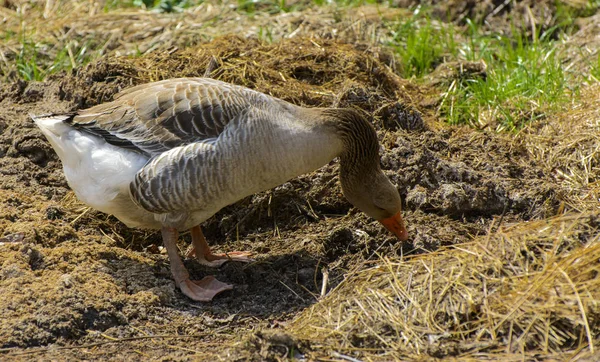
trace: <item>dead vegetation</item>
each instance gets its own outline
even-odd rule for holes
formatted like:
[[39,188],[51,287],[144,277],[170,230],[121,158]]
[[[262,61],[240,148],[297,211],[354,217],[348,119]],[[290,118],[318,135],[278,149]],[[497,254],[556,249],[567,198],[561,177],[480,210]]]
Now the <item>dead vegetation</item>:
[[[598,196],[598,86],[584,90],[582,101],[563,112],[521,131],[516,137],[439,124],[434,115],[439,96],[433,85],[403,80],[395,74],[393,56],[371,42],[369,16],[346,23],[346,33],[332,32],[343,28],[330,13],[325,17],[307,16],[292,28],[274,25],[274,34],[294,34],[280,43],[234,35],[203,43],[197,36],[214,9],[207,3],[182,15],[126,14],[115,23],[111,55],[130,54],[137,40],[143,55],[129,58],[107,57],[96,63],[51,77],[44,83],[14,81],[0,86],[0,311],[4,319],[0,327],[0,353],[11,359],[114,359],[287,360],[379,361],[444,358],[467,360],[597,360],[600,343],[600,258]],[[334,164],[228,207],[204,225],[208,237],[218,248],[252,250],[260,261],[247,266],[226,265],[216,276],[239,287],[208,304],[189,303],[174,287],[154,234],[128,229],[114,219],[83,207],[69,192],[55,155],[27,118],[27,112],[69,111],[106,101],[126,86],[172,77],[204,75],[247,86],[305,106],[353,106],[371,113],[382,144],[382,165],[404,196],[412,245],[400,245],[375,223],[353,210],[341,196]],[[84,39],[91,33],[110,33],[110,16],[103,14],[87,25],[83,19],[61,35],[65,39]],[[248,21],[230,9],[220,9],[224,26],[236,31]],[[186,262],[195,275],[215,273]],[[301,13],[270,18],[284,23]],[[338,25],[319,29],[322,19]]]
[[[363,42],[376,45],[385,32],[382,19],[393,19],[407,14],[407,10],[390,8],[360,7],[341,12],[332,7],[302,6],[302,11],[283,12],[272,14],[265,12],[254,13],[250,16],[240,9],[240,3],[233,1],[218,2],[208,1],[180,13],[160,14],[134,9],[104,12],[106,2],[100,1],[84,2],[72,1],[28,1],[15,3],[12,7],[0,7],[0,18],[6,32],[5,39],[0,44],[0,76],[13,80],[18,77],[17,63],[21,61],[32,61],[38,63],[41,71],[50,74],[53,66],[59,69],[71,69],[104,56],[139,56],[164,51],[170,52],[198,44],[224,34],[234,34],[246,38],[259,38],[263,41],[270,42],[302,36]],[[56,60],[63,58],[66,65],[56,65]],[[34,48],[36,57],[31,54]]]
[[557,183],[563,185],[568,192],[568,196],[565,201],[569,208],[581,212],[598,210],[600,195],[598,172],[600,161],[599,145],[600,139],[600,100],[597,95],[599,87],[597,83],[583,90],[581,101],[563,113],[557,114],[555,118],[534,124],[524,129],[518,138],[527,147],[533,158],[544,164],[545,172],[553,177]]
[[292,323],[289,331],[298,338],[309,341],[316,352],[312,357],[319,358],[332,350],[360,358],[385,361],[419,357],[425,353],[433,357],[459,356],[463,358],[506,360],[572,358],[597,351],[600,340],[598,279],[600,251],[597,214],[571,214],[555,218],[503,227],[500,231],[476,239],[472,242],[442,248],[432,253],[397,259],[383,255],[376,264],[349,277],[323,300],[305,311]]

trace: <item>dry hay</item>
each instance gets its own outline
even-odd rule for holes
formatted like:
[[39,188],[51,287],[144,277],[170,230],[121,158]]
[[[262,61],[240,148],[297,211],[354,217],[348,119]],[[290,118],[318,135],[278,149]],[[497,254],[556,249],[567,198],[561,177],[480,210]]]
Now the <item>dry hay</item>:
[[268,41],[305,36],[312,36],[343,40],[349,42],[367,42],[374,45],[385,35],[384,19],[394,19],[407,14],[406,10],[371,6],[354,8],[341,12],[330,6],[316,6],[311,3],[304,4],[295,11],[271,14],[262,10],[250,15],[239,9],[241,5],[236,1],[207,1],[178,13],[164,14],[134,9],[120,9],[104,12],[104,1],[31,1],[8,3],[14,5],[5,7],[0,3],[0,22],[9,35],[0,43],[0,75],[14,77],[16,72],[14,60],[23,50],[23,40],[30,46],[36,45],[36,61],[41,65],[50,66],[58,53],[66,49],[74,66],[81,50],[86,55],[96,59],[104,55],[121,56],[138,56],[160,51],[189,47],[225,34],[234,34],[244,37],[260,37]]
[[522,131],[518,138],[529,151],[533,159],[541,163],[545,169],[545,173],[552,176],[558,184],[564,188],[566,193],[565,201],[566,207],[581,212],[598,210],[600,197],[600,182],[598,175],[600,164],[600,99],[599,95],[600,83],[584,89],[578,103],[573,105],[567,110],[545,121],[541,121],[531,125]]
[[[374,113],[376,118],[385,107],[382,103],[398,100],[408,104],[413,103],[408,97],[419,93],[418,88],[403,80],[393,73],[387,65],[392,62],[391,54],[372,51],[357,46],[319,38],[295,38],[272,45],[236,37],[224,37],[205,46],[175,55],[167,55],[163,54],[134,63],[143,78],[159,80],[172,77],[176,74],[186,75],[188,69],[201,69],[203,64],[210,66],[208,75],[224,81],[252,87],[257,90],[283,98],[293,103],[312,106],[328,106],[353,105]],[[169,63],[166,68],[151,68],[152,65]],[[363,89],[366,84],[370,89]]]
[[[207,76],[227,82],[249,87],[299,105],[331,107],[356,107],[371,113],[375,119],[379,128],[422,130],[424,126],[420,115],[414,113],[414,109],[432,89],[403,80],[392,71],[393,59],[391,55],[378,49],[359,44],[352,45],[334,40],[299,37],[272,44],[231,35],[217,38],[213,41],[183,50],[171,52],[156,52],[140,58],[109,58],[76,71],[65,80],[61,87],[78,98],[66,98],[84,107],[110,99],[115,91],[131,85],[171,78]],[[81,96],[69,90],[92,86],[92,91]],[[387,120],[385,125],[381,123],[383,117]]]
[[574,358],[584,351],[595,352],[600,346],[600,244],[598,240],[599,214],[572,214],[541,221],[516,224],[468,243],[444,248],[432,253],[398,259],[383,257],[376,265],[349,277],[322,301],[305,311],[290,325],[289,332],[301,340],[310,342],[311,358],[322,358],[334,351],[368,360],[417,359],[425,353],[433,357],[458,356],[465,358],[508,360],[564,358]]

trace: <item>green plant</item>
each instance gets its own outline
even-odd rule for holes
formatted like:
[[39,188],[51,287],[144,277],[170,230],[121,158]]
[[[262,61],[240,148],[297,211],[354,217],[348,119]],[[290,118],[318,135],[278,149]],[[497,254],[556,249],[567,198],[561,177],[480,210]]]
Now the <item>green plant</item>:
[[313,0],[315,3],[321,5],[325,3],[325,4],[329,4],[333,3],[340,6],[348,6],[350,7],[355,6],[359,6],[367,4],[381,4],[386,3],[389,5],[393,4],[391,0],[355,0]]
[[272,27],[268,26],[260,26],[258,32],[258,38],[263,41],[270,43],[274,42],[273,41]]
[[434,22],[427,14],[421,11],[418,7],[412,17],[399,21],[393,22],[388,25],[392,39],[388,43],[394,49],[400,60],[400,72],[405,77],[415,77],[419,78],[431,72],[439,64],[443,61],[445,55],[456,53],[456,46],[453,27]]
[[468,21],[465,27],[459,28],[453,25],[433,22],[427,13],[418,8],[411,18],[393,22],[388,25],[393,38],[390,42],[399,60],[399,71],[402,76],[420,79],[429,74],[440,64],[447,61],[476,61],[485,63],[487,67],[486,73],[475,76],[461,75],[451,81],[439,83],[444,87],[437,113],[451,124],[472,124],[479,127],[492,126],[499,130],[513,130],[542,117],[549,111],[571,99],[573,91],[578,89],[573,75],[564,71],[554,38],[557,30],[543,32],[534,28],[532,37],[515,28],[507,35],[492,34],[482,31],[479,25]]
[[89,44],[84,44],[79,46],[74,42],[69,43],[57,51],[53,57],[47,55],[55,52],[49,45],[35,43],[30,40],[22,39],[20,51],[15,55],[15,62],[17,71],[20,77],[28,81],[40,81],[44,80],[46,76],[64,70],[70,70],[81,66],[89,62],[100,54],[95,54],[89,50]]
[[24,79],[29,81],[34,80],[39,81],[43,79],[45,75],[45,73],[38,64],[38,53],[36,44],[31,43],[28,41],[23,41],[22,46],[20,50],[16,55],[15,61],[17,70],[19,75]]
[[487,65],[486,77],[454,81],[443,94],[440,112],[452,124],[469,123],[479,126],[493,125],[499,130],[507,129],[512,130],[520,128],[525,124],[544,116],[546,112],[559,106],[570,99],[569,85],[570,75],[564,71],[554,43],[543,36],[538,40],[529,40],[525,35],[514,32],[512,37],[496,36],[482,36],[475,33],[470,34],[471,40],[463,51],[469,60],[483,60]]
[[596,81],[600,81],[600,53],[596,55],[596,60],[591,66],[590,74],[594,77]]
[[241,12],[245,13],[249,15],[253,15],[258,12],[268,13],[269,14],[286,13],[298,9],[306,4],[299,4],[289,5],[286,0],[238,0],[237,3],[238,5],[237,10]]

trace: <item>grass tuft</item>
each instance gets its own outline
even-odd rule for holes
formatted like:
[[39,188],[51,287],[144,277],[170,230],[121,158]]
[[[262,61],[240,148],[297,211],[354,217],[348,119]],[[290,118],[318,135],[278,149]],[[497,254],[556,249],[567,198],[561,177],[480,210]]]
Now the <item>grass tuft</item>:
[[105,2],[103,10],[107,12],[128,8],[141,8],[145,10],[149,10],[159,12],[171,13],[172,12],[180,12],[187,8],[201,4],[204,0],[128,0],[124,1],[116,0],[109,0]]
[[[80,45],[76,42],[69,42],[57,51],[49,49],[53,46],[36,43],[25,38],[21,43],[21,49],[16,55],[15,60],[16,68],[20,77],[25,80],[30,81],[42,81],[49,75],[64,70],[69,70],[77,68],[88,63],[96,57],[89,49],[89,44],[84,44]],[[55,54],[54,59],[50,59],[49,53]]]
[[590,71],[590,75],[594,77],[596,81],[596,82],[600,82],[600,53],[596,56],[596,60],[592,65]]
[[421,12],[419,7],[411,18],[398,22],[394,22],[388,27],[393,39],[388,43],[395,51],[400,60],[400,73],[406,78],[415,77],[420,78],[434,70],[444,59],[444,55],[449,52],[452,54],[456,54],[456,46],[454,34],[454,27],[443,25],[439,23],[434,23],[428,15]]
[[[451,84],[443,94],[443,100],[439,110],[450,124],[471,124],[481,127],[492,125],[498,130],[512,130],[519,129],[528,123],[545,116],[546,112],[555,110],[570,100],[572,96],[568,85],[575,80],[573,76],[565,72],[553,42],[543,40],[531,41],[519,34],[511,38],[499,36],[495,37],[480,37],[463,48],[464,54],[471,54],[470,60],[483,60],[487,65],[487,77],[460,80]],[[472,38],[479,37],[473,33]],[[476,48],[471,47],[476,43]]]
[[446,62],[480,62],[485,65],[486,72],[475,77],[463,76],[440,83],[444,86],[438,110],[440,117],[452,124],[470,124],[481,128],[490,127],[499,130],[516,130],[537,119],[542,118],[550,111],[555,111],[570,100],[578,90],[578,77],[565,71],[557,47],[557,41],[550,39],[556,36],[556,27],[544,32],[536,31],[532,37],[515,28],[509,35],[492,34],[485,32],[472,22],[467,21],[467,26],[463,27],[435,22],[423,11],[418,9],[411,18],[388,24],[392,37],[389,43],[393,48],[400,61],[399,70],[403,77],[432,81],[437,66]]

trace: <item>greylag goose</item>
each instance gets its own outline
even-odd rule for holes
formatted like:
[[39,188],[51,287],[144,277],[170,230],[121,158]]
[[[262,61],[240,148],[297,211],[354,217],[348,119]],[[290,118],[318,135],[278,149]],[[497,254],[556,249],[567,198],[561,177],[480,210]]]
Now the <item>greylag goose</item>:
[[94,209],[113,215],[130,227],[160,229],[175,283],[186,296],[197,301],[210,301],[215,295],[233,287],[210,276],[198,281],[192,281],[179,255],[176,243],[179,231],[190,229],[195,257],[201,264],[216,267],[228,261],[251,262],[250,253],[236,252],[224,255],[211,253],[199,225],[222,208],[250,195],[279,185],[294,177],[315,170],[336,157],[340,158],[340,179],[343,193],[352,204],[381,223],[403,241],[408,237],[401,215],[401,200],[398,192],[379,167],[379,146],[373,126],[357,111],[350,109],[318,108],[303,108],[250,89],[207,78],[181,78],[161,81],[132,87],[116,95],[113,101],[71,114],[32,117],[61,159],[68,183],[80,200]]

